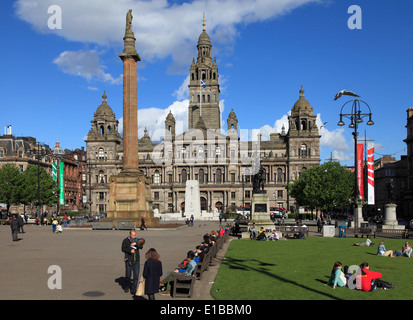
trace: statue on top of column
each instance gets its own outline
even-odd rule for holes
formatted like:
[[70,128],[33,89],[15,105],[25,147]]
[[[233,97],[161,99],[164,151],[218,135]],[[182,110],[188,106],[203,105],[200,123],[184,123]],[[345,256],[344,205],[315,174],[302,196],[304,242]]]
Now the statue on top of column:
[[131,9],[127,12],[126,17],[126,26],[125,33],[132,33],[132,20],[133,18],[132,13],[132,9]]

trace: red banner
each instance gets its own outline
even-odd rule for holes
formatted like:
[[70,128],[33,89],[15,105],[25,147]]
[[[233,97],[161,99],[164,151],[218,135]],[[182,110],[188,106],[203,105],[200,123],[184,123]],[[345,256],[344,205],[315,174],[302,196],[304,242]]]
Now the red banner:
[[358,143],[357,146],[357,171],[357,184],[359,192],[359,198],[360,200],[364,199],[364,193],[363,174],[363,145],[362,143]]
[[368,155],[368,204],[370,205],[374,205],[375,203],[374,190],[374,144],[369,143],[367,147]]

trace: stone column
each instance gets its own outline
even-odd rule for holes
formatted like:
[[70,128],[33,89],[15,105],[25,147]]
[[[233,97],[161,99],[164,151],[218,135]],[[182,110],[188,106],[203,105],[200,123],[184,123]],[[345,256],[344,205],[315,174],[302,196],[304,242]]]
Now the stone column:
[[136,62],[141,60],[135,49],[135,40],[136,40],[132,31],[126,31],[124,39],[124,50],[119,55],[123,62],[123,163],[123,170],[130,171],[138,171],[138,129],[137,106],[137,73]]
[[108,214],[108,219],[114,220],[114,225],[117,220],[135,220],[138,227],[140,224],[140,219],[144,218],[147,225],[150,226],[159,225],[159,218],[154,217],[152,208],[150,179],[145,177],[139,170],[138,153],[138,135],[137,102],[137,83],[136,62],[141,60],[135,49],[135,39],[132,29],[132,10],[129,10],[126,20],[126,27],[124,39],[124,51],[118,55],[123,62],[123,170],[117,175],[110,176],[110,190]]

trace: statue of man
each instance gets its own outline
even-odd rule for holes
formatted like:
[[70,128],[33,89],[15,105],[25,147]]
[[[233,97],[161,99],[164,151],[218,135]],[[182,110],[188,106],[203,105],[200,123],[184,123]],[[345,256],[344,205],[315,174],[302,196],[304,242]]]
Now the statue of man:
[[132,9],[131,9],[127,12],[126,19],[126,28],[125,33],[129,33],[132,32],[132,20],[133,18],[132,13]]
[[258,173],[256,173],[253,177],[253,194],[256,193],[260,193],[261,189],[263,192],[264,188],[265,176],[265,171],[263,167],[261,165]]

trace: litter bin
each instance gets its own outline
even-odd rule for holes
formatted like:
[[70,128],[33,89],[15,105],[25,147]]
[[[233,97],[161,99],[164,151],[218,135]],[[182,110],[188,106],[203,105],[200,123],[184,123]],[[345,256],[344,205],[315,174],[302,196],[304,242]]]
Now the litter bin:
[[345,225],[341,225],[339,228],[339,237],[346,237],[346,227]]
[[334,237],[335,235],[335,229],[334,225],[324,225],[323,228],[323,237]]

